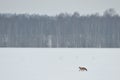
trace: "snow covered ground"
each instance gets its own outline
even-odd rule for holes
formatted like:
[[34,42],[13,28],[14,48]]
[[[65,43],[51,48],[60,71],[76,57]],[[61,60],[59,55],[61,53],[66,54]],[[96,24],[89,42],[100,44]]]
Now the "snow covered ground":
[[[120,80],[120,49],[109,48],[109,49],[87,48],[77,48],[79,49],[73,48],[50,48],[0,48],[0,80]],[[87,71],[82,71],[84,72],[79,71],[79,66],[84,66],[89,70]]]

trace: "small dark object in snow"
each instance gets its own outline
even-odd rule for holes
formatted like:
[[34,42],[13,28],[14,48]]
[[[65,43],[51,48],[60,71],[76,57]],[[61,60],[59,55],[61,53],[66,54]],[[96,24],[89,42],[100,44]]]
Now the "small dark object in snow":
[[80,70],[78,71],[86,71],[88,70],[84,67],[79,67]]

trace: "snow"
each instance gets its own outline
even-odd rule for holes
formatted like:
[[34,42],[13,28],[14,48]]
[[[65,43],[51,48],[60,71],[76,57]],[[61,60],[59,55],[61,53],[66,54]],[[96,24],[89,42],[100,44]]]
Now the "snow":
[[[120,75],[119,77],[120,71],[120,49],[110,48],[67,48],[0,48],[0,80],[120,80]],[[87,68],[89,70],[87,71],[82,71],[84,72],[79,71],[79,66],[83,66]]]

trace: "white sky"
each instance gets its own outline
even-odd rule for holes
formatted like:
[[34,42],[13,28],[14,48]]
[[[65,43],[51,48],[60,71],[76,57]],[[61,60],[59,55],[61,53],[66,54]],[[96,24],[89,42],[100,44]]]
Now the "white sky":
[[[61,49],[55,49],[33,48],[22,48],[24,49],[18,48],[10,48],[12,49],[6,48],[0,48],[0,80],[120,80],[120,61],[120,49],[93,49],[95,48],[87,49],[88,48],[81,49],[83,48],[76,49],[72,48],[72,49],[67,48]],[[84,66],[89,70],[81,73],[78,68],[80,66]]]
[[29,14],[33,13],[40,14],[44,14],[53,15],[58,14],[62,12],[73,13],[75,11],[79,12],[81,14],[89,14],[97,12],[101,13],[105,10],[109,8],[115,8],[115,9],[120,15],[120,0],[0,0],[0,12],[3,13],[29,13]]

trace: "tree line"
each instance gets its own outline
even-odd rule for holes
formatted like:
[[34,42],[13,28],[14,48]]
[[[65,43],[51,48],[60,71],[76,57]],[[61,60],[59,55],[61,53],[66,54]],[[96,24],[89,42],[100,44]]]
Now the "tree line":
[[24,14],[0,14],[0,47],[41,47],[46,48],[50,47],[54,48],[61,47],[66,48],[64,47],[75,48],[96,48],[100,47],[105,48],[119,48],[120,46],[120,16],[116,13],[114,9],[109,9],[105,11],[103,15],[99,15],[98,13],[89,15],[81,15],[77,12],[73,12],[75,13],[71,15],[66,13],[62,13],[58,15],[54,16],[43,15],[39,15],[33,14],[34,15]]

